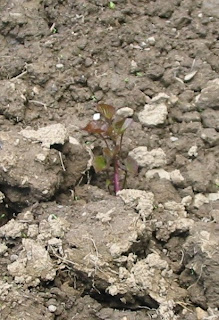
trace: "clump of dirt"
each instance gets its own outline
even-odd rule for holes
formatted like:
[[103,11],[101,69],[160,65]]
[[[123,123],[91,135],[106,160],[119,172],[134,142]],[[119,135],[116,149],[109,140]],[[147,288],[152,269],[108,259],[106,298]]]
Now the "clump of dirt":
[[[40,319],[141,320],[145,319],[176,320],[206,320],[219,318],[218,274],[219,172],[218,168],[219,122],[218,29],[219,8],[217,0],[172,0],[167,3],[160,0],[137,1],[133,0],[114,1],[110,4],[109,0],[73,1],[45,0],[15,1],[9,0],[0,5],[0,223],[0,301],[1,319]],[[116,197],[106,191],[104,175],[96,175],[92,167],[92,150],[98,150],[101,141],[81,130],[95,113],[98,102],[113,104],[119,114],[134,118],[134,123],[125,136],[123,152],[139,162],[138,176],[128,178],[128,189],[120,191]]]

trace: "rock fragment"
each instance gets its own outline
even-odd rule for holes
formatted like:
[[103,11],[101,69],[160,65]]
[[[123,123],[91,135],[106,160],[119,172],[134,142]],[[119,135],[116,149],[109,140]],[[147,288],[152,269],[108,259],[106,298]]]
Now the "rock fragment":
[[219,132],[218,132],[213,128],[206,128],[202,130],[201,134],[201,138],[211,146],[213,147],[214,146],[219,145]]
[[117,115],[124,118],[131,117],[132,117],[134,112],[133,109],[132,109],[128,107],[124,107],[119,109],[118,109],[116,113]]
[[205,109],[201,114],[201,116],[203,127],[208,128],[213,128],[218,131],[219,131],[219,111],[211,109]]
[[198,156],[198,152],[196,151],[198,151],[198,147],[195,145],[191,147],[190,148],[188,151],[189,158],[190,157],[197,157]]
[[44,247],[38,242],[34,240],[30,239],[23,239],[22,242],[24,249],[25,250],[21,251],[17,260],[8,266],[8,270],[11,275],[15,277],[15,282],[22,283],[27,283],[28,285],[35,286],[39,284],[40,280],[49,281],[54,279],[56,274],[56,270],[48,253]]
[[22,233],[26,230],[27,230],[27,225],[26,223],[22,223],[18,221],[14,220],[16,219],[11,219],[9,222],[0,228],[0,237],[3,238],[10,238],[15,239],[21,237],[22,237]]
[[126,204],[130,207],[135,208],[139,213],[143,220],[144,220],[149,217],[152,213],[153,209],[154,197],[153,193],[144,191],[145,190],[126,189],[120,190],[117,194],[124,202]]
[[8,248],[4,243],[0,243],[0,256],[4,255],[4,253],[6,253],[8,249]]
[[209,203],[209,199],[204,195],[200,193],[199,193],[195,195],[193,204],[195,208],[198,208],[202,206],[203,204],[208,203]]
[[219,97],[218,93],[219,89],[219,78],[217,78],[217,79],[209,81],[204,89],[202,89],[201,94],[197,97],[196,104],[197,107],[204,110],[208,108],[211,108],[217,110],[219,109]]
[[23,138],[16,133],[17,132],[0,132],[0,140],[4,143],[1,150],[0,169],[0,184],[4,185],[2,190],[7,198],[12,202],[27,202],[31,203],[40,199],[49,199],[56,192],[63,180],[63,172],[58,151],[54,149],[42,148],[41,144],[34,144],[30,141]]
[[150,169],[157,168],[161,167],[166,164],[166,155],[162,149],[161,148],[155,149],[150,150],[152,151],[148,151],[147,147],[141,146],[134,149],[130,152],[129,151],[129,156],[136,160],[139,166],[142,167],[146,167]]
[[64,125],[60,124],[53,124],[48,126],[37,129],[39,130],[25,129],[21,130],[20,134],[27,139],[28,139],[35,142],[40,142],[42,143],[42,147],[50,148],[51,145],[59,144],[63,145],[67,140],[68,138],[67,131]]
[[164,103],[159,103],[161,104],[149,105],[150,104],[145,105],[143,111],[139,112],[138,116],[140,123],[141,123],[145,126],[150,127],[154,127],[159,125],[164,124],[168,114],[167,107]]

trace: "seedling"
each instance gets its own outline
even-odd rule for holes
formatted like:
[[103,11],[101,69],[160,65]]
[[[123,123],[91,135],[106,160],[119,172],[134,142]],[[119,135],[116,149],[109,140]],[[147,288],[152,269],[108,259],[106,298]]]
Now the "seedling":
[[115,3],[111,1],[109,3],[109,8],[111,9],[115,9]]
[[[102,154],[93,157],[93,166],[96,172],[97,173],[105,170],[107,174],[106,184],[108,188],[113,182],[115,195],[120,190],[126,186],[126,182],[128,173],[136,174],[138,170],[138,166],[135,160],[130,157],[123,159],[122,152],[122,147],[124,134],[128,127],[132,124],[133,120],[130,118],[125,118],[119,119],[116,114],[116,110],[113,106],[105,104],[100,104],[96,107],[100,115],[100,119],[90,121],[84,129],[89,133],[100,137],[104,143],[104,147],[102,149]],[[111,166],[113,169],[113,179],[110,178],[110,170]]]
[[144,75],[144,73],[142,72],[136,72],[136,76],[141,77],[145,76]]

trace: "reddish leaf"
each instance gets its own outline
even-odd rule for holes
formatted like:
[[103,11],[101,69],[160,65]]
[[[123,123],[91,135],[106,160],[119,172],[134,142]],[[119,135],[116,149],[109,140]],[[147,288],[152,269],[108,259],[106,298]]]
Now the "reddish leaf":
[[102,132],[105,136],[109,136],[110,134],[109,133],[110,131],[110,127],[112,127],[108,125],[110,124],[104,122],[103,124],[102,122],[101,128]]
[[114,107],[110,105],[104,104],[100,104],[97,106],[97,110],[106,118],[104,119],[111,120],[115,114],[116,111]]
[[104,157],[100,155],[101,156],[98,156],[94,157],[93,161],[93,165],[96,172],[98,172],[102,171],[107,168],[107,164],[105,159]]
[[137,160],[132,159],[134,158],[128,157],[127,158],[125,161],[125,165],[127,172],[134,174],[137,174],[138,170],[138,165],[136,161]]
[[82,129],[88,132],[88,133],[95,134],[100,134],[104,132],[105,131],[102,123],[98,121],[91,121],[86,125],[87,126]]

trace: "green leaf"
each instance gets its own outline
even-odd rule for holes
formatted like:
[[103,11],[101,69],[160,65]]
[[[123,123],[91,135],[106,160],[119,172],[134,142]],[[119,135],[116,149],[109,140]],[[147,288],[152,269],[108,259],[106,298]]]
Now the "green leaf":
[[111,120],[115,114],[116,111],[114,107],[110,105],[106,104],[99,104],[97,107],[97,109],[101,114],[102,115],[106,118],[104,119]]
[[138,170],[138,165],[136,161],[137,160],[132,159],[134,158],[128,157],[127,158],[125,161],[125,165],[127,172],[134,174],[134,175],[137,174]]
[[93,165],[96,172],[99,172],[104,170],[105,168],[106,170],[107,165],[106,161],[104,157],[100,155],[101,156],[95,156],[93,160]]
[[115,9],[115,3],[111,1],[109,3],[109,8],[111,9]]
[[126,118],[122,126],[122,130],[123,132],[132,124],[133,120],[130,118]]
[[115,132],[115,133],[120,134],[122,133],[122,127],[124,123],[125,119],[123,119],[118,121],[117,121],[112,124],[113,128]]
[[144,75],[144,73],[142,72],[136,72],[136,76],[141,77],[145,76]]
[[109,180],[111,179],[106,179],[106,187],[109,188],[109,186],[113,183]]
[[118,121],[114,123],[113,124],[114,129],[117,134],[123,134],[128,127],[130,126],[133,121],[131,118],[125,118],[127,119],[123,119]]

